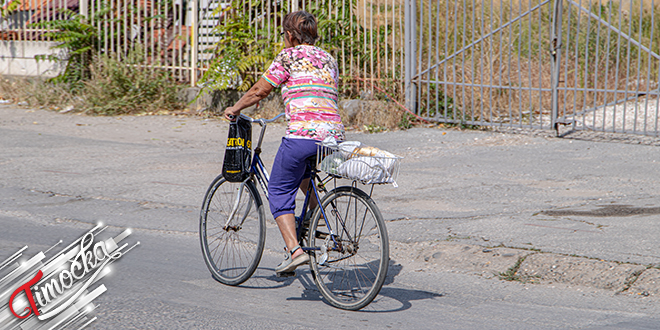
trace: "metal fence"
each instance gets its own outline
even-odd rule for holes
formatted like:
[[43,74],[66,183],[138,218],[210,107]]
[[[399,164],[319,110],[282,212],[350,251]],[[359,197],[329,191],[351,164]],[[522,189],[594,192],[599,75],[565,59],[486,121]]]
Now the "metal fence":
[[[45,23],[60,20],[70,20],[68,28],[81,33],[95,33],[98,41],[97,47],[100,52],[124,58],[131,54],[143,57],[139,65],[171,71],[174,77],[182,81],[195,81],[197,68],[196,29],[191,28],[196,24],[197,16],[189,13],[196,13],[196,0],[188,3],[184,0],[23,0],[1,21],[0,39],[18,42],[28,42],[51,41],[51,36],[47,33],[56,30],[54,26],[44,26]],[[79,25],[73,25],[78,14],[87,19],[78,21]],[[5,7],[11,6],[11,1]],[[86,30],[89,25],[92,30]]]
[[406,53],[406,102],[421,116],[441,122],[475,125],[540,128],[555,128],[559,124],[570,125],[575,129],[587,129],[603,131],[658,135],[660,44],[660,12],[653,1],[614,1],[606,2],[583,0],[476,1],[472,0],[448,1],[415,1],[408,2],[406,19],[409,29]]
[[[0,24],[0,40],[27,41],[48,40],[45,29],[36,27],[35,23],[66,17],[72,13],[78,13],[88,18],[98,35],[100,52],[124,57],[136,51],[143,57],[142,66],[168,70],[180,81],[196,85],[212,60],[216,43],[226,36],[216,28],[227,24],[237,15],[248,18],[255,39],[264,38],[280,43],[281,22],[285,13],[300,9],[308,10],[318,17],[322,34],[319,43],[338,59],[342,80],[342,93],[347,97],[364,97],[365,93],[407,102],[407,107],[424,118],[440,122],[474,125],[521,127],[549,129],[561,123],[579,129],[658,135],[660,63],[660,11],[655,0],[617,0],[608,2],[591,0],[315,0],[234,0],[232,4],[226,0],[22,0]],[[255,67],[255,77],[261,69]],[[231,7],[232,11],[218,10]]]
[[349,97],[357,95],[366,90],[374,92],[374,87],[381,87],[389,92],[393,98],[401,99],[403,94],[403,64],[404,58],[403,47],[404,41],[403,0],[270,0],[254,2],[245,0],[221,4],[222,7],[233,6],[236,11],[219,14],[212,12],[218,5],[209,6],[200,10],[201,22],[199,36],[200,49],[203,54],[199,56],[205,61],[211,60],[208,52],[214,50],[214,43],[224,36],[212,28],[221,25],[227,25],[232,19],[232,15],[241,15],[249,17],[255,38],[265,38],[283,44],[280,34],[282,21],[286,13],[298,10],[305,10],[314,14],[319,22],[320,39],[317,43],[336,57],[338,61],[344,94]]
[[233,1],[234,10],[230,12],[215,9],[226,8],[233,4],[226,0],[22,0],[5,19],[0,19],[0,40],[23,41],[48,41],[47,29],[35,27],[41,22],[70,18],[74,12],[83,15],[95,26],[99,41],[98,49],[103,53],[124,57],[138,50],[144,58],[144,66],[169,70],[178,80],[195,85],[211,61],[216,43],[225,36],[216,29],[231,20],[233,15],[249,16],[256,38],[273,38],[282,43],[280,35],[282,19],[286,12],[301,9],[311,11],[324,22],[326,35],[321,35],[321,42],[338,58],[345,94],[358,94],[366,89],[373,91],[374,84],[388,90],[396,99],[402,94],[403,80],[399,73],[403,71],[403,0],[299,0]]
[[603,5],[566,0],[559,3],[559,19],[562,23],[561,32],[557,32],[555,37],[564,47],[557,52],[555,61],[559,70],[555,70],[556,96],[554,111],[556,122],[570,124],[577,128],[590,129],[602,131],[659,135],[658,119],[660,100],[660,54],[660,12],[653,1],[610,2]]

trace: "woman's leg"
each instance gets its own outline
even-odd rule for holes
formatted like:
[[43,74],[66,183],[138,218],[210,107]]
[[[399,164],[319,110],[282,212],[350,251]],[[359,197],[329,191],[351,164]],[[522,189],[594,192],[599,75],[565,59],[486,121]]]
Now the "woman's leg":
[[[274,161],[268,189],[269,195],[269,203],[271,211],[277,223],[285,243],[289,251],[293,250],[298,244],[295,219],[295,199],[298,188],[302,186],[303,177],[304,177],[307,165],[305,161],[307,158],[316,154],[316,142],[312,140],[292,139],[283,138],[282,142]],[[293,259],[304,252],[300,249],[293,252]]]
[[[318,204],[318,203],[313,193],[311,194],[308,203],[308,211],[314,210]],[[309,177],[303,179],[300,185],[300,189],[304,195],[305,194],[306,194],[308,190],[310,179]]]
[[[293,213],[288,213],[280,216],[275,219],[278,226],[282,235],[284,241],[287,247],[288,251],[290,251],[298,245],[296,230],[295,217]],[[292,255],[293,259],[294,258],[304,253],[303,252],[302,249],[297,249]]]

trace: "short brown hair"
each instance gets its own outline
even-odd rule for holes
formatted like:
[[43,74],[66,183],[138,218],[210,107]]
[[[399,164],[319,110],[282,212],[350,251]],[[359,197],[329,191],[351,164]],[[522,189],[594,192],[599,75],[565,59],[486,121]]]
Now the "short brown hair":
[[285,15],[282,25],[285,32],[290,32],[293,38],[294,38],[301,44],[305,44],[314,45],[318,37],[316,18],[310,13],[301,10],[301,11],[292,12]]

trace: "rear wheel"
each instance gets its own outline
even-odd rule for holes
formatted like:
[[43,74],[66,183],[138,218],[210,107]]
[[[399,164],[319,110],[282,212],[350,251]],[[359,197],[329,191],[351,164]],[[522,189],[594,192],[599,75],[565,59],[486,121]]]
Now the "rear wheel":
[[[218,176],[212,183],[206,194],[200,216],[200,241],[205,261],[214,279],[228,285],[238,285],[244,282],[254,273],[260,261],[264,247],[265,235],[265,217],[262,203],[253,181],[234,183],[226,181],[222,176]],[[236,210],[232,213],[236,205]]]
[[[312,273],[316,284],[325,299],[333,306],[348,310],[358,310],[369,304],[379,292],[386,276],[389,259],[389,244],[387,232],[381,213],[371,198],[364,192],[356,188],[347,186],[338,188],[328,193],[321,202],[323,213],[318,208],[312,219],[308,239],[313,250],[310,252]],[[327,224],[323,214],[327,217]]]

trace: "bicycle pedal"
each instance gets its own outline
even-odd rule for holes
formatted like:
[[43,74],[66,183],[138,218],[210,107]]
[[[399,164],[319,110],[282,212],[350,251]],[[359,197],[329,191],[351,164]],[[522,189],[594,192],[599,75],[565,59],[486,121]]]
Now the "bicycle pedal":
[[291,272],[281,272],[277,273],[276,271],[276,275],[279,279],[280,278],[292,277],[296,275],[295,271]]

